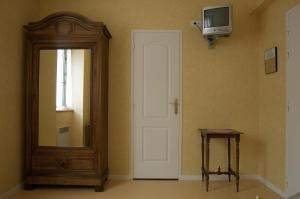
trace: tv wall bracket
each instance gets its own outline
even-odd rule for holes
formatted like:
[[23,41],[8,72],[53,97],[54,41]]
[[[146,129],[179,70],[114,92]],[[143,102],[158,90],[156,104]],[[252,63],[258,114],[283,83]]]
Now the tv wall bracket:
[[[225,35],[208,35],[203,37],[207,40],[208,44],[208,48],[210,49],[214,49],[215,47],[216,40],[220,38],[221,37],[228,37],[228,34],[227,36]],[[198,29],[202,34],[202,25],[201,21],[192,21],[191,24],[191,26]]]

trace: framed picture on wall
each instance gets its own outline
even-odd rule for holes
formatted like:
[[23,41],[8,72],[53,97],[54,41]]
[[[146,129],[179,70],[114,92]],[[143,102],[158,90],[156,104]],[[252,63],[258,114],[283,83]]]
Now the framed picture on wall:
[[271,48],[265,51],[264,59],[265,65],[265,74],[277,73],[276,72],[278,71],[277,64],[278,64],[277,61],[277,47],[273,47],[275,48]]

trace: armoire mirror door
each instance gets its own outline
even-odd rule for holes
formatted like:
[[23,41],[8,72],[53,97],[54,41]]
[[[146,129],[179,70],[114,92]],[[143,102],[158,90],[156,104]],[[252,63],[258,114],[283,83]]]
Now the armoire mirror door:
[[26,176],[25,189],[32,189],[34,185],[75,185],[94,186],[96,191],[102,191],[104,183],[107,179],[108,173],[108,145],[107,141],[108,103],[108,49],[111,36],[105,25],[101,22],[94,22],[79,14],[67,12],[51,14],[38,22],[30,23],[25,27],[26,41],[26,64],[27,68],[26,85],[26,153],[25,172]]
[[89,147],[91,135],[90,110],[91,60],[91,49],[42,49],[39,53],[39,115],[38,122],[39,127],[38,132],[38,146],[74,147]]

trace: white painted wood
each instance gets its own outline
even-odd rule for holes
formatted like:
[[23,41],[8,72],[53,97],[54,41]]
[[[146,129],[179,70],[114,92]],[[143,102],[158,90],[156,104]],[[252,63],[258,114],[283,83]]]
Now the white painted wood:
[[[132,34],[133,44],[132,55],[132,86],[133,108],[132,112],[133,126],[133,178],[158,179],[178,179],[180,171],[181,141],[181,79],[181,31],[156,31],[134,31]],[[175,99],[179,100],[178,114],[175,114],[175,107],[173,103]]]
[[286,195],[286,193],[279,188],[274,185],[273,183],[266,179],[261,176],[257,176],[257,180],[258,180],[267,187],[274,192],[283,198],[287,198]]
[[287,14],[287,108],[286,145],[286,192],[287,196],[291,196],[296,194],[300,192],[300,174],[299,170],[300,166],[300,158],[299,154],[300,148],[300,77],[300,21],[300,5],[290,10]]

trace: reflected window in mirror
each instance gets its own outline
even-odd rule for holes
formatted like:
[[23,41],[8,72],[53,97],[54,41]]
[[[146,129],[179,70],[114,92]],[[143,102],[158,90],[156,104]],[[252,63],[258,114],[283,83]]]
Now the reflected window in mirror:
[[69,49],[59,49],[61,50],[57,50],[57,69],[56,90],[56,110],[72,109],[72,66],[72,57],[71,50]]
[[91,137],[90,116],[90,93],[91,71],[91,49],[56,49],[54,50],[40,50],[39,77],[39,146],[79,147],[86,147],[90,146]]

